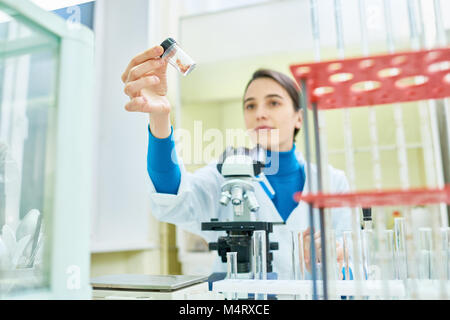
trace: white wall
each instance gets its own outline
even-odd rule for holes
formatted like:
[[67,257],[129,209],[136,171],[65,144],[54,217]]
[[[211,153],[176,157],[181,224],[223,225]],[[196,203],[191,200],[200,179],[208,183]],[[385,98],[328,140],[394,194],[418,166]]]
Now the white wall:
[[[258,4],[237,9],[206,14],[187,16],[181,19],[181,40],[184,49],[199,63],[207,63],[261,55],[268,55],[283,52],[296,52],[304,50],[314,51],[311,24],[310,0],[281,0],[262,2]],[[386,33],[384,22],[383,0],[365,0],[365,10],[369,41],[373,47],[381,47],[377,43],[386,44]],[[345,46],[356,46],[361,48],[361,31],[359,17],[359,0],[341,0],[343,29]],[[336,37],[334,0],[317,0],[319,19],[321,47],[336,47]],[[393,36],[397,42],[401,39],[409,44],[409,28],[407,4],[406,0],[390,1],[392,18]],[[445,27],[450,29],[450,19],[445,19],[446,13],[450,8],[450,1],[441,0],[441,7],[443,14]],[[424,0],[424,13],[429,15],[432,1]],[[188,4],[196,0],[186,0]],[[191,7],[187,6],[186,11]]]
[[145,0],[97,0],[95,18],[97,85],[96,109],[97,125],[97,156],[94,164],[95,170],[95,207],[92,225],[91,246],[94,251],[105,249],[143,246],[149,240],[149,210],[146,181],[147,125],[147,117],[141,114],[125,112],[124,107],[129,98],[123,93],[122,73],[133,56],[147,49],[150,31],[149,14],[149,2]]

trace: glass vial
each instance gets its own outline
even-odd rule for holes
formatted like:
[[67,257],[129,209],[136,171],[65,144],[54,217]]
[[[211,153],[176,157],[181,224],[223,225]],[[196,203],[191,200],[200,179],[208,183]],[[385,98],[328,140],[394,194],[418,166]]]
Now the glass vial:
[[168,59],[169,63],[174,67],[184,76],[186,76],[195,68],[196,64],[189,55],[186,54],[183,50],[176,42],[173,38],[168,38],[161,43],[164,50],[164,52],[161,57],[162,58]]

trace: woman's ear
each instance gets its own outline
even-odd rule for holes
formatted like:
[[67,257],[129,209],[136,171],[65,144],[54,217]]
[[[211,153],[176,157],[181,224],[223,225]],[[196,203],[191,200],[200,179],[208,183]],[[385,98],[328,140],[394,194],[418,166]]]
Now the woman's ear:
[[295,128],[297,129],[301,129],[303,121],[303,111],[301,108],[300,110],[296,112],[296,117]]

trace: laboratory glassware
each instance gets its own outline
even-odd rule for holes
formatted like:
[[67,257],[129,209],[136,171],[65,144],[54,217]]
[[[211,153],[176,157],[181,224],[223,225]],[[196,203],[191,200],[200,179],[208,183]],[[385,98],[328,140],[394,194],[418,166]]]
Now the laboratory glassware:
[[[258,230],[253,232],[252,245],[252,262],[253,278],[256,280],[266,280],[267,276],[266,239],[266,230]],[[255,300],[267,300],[267,294],[259,294],[255,293]]]
[[353,247],[352,238],[352,231],[344,231],[343,234],[343,244],[344,264],[343,266],[344,270],[344,280],[349,280],[352,278],[350,264],[350,258]]
[[174,67],[184,76],[186,76],[195,68],[196,64],[193,60],[180,46],[173,38],[166,38],[161,44],[164,50],[164,52],[160,58],[167,59],[170,64]]
[[[227,272],[226,279],[237,279],[237,252],[227,252],[226,257],[227,255]],[[237,294],[236,292],[232,292],[227,295],[228,300],[237,300]]]
[[407,280],[407,272],[408,268],[407,264],[406,245],[406,237],[405,222],[403,217],[398,217],[394,219],[394,235],[395,245],[396,269],[397,279],[403,280]]
[[432,243],[432,232],[431,228],[427,228],[423,227],[418,229],[419,235],[419,252],[418,250],[419,259],[418,263],[419,269],[419,279],[432,279],[432,270],[433,260],[432,256],[433,256],[432,252],[433,248]]

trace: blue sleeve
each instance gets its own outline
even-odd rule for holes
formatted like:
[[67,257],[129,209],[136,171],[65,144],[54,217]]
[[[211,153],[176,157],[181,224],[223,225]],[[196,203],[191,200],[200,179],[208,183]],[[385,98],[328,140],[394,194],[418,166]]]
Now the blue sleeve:
[[173,128],[171,128],[171,133],[169,137],[162,139],[157,138],[153,136],[148,125],[149,138],[147,158],[147,169],[149,176],[152,181],[155,188],[158,193],[177,194],[181,179],[181,173],[175,149],[175,145],[173,135]]

